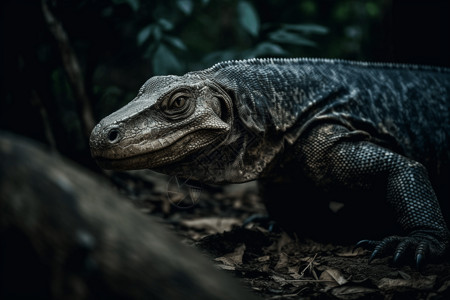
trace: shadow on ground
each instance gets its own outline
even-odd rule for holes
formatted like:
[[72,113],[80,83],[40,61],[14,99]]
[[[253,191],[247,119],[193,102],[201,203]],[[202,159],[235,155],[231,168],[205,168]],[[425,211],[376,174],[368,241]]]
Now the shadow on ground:
[[[243,221],[255,214],[265,214],[265,210],[254,183],[216,187],[202,187],[201,193],[196,196],[195,205],[178,207],[173,201],[172,178],[149,171],[135,171],[124,173],[115,173],[112,177],[120,192],[126,195],[142,213],[156,215],[186,243],[202,251],[217,267],[235,276],[246,286],[265,299],[422,299],[448,299],[450,295],[450,262],[427,265],[420,273],[412,266],[394,267],[389,257],[375,260],[368,266],[369,252],[361,249],[353,251],[353,245],[322,243],[310,240],[301,240],[280,230],[270,231],[259,224],[251,223],[243,227]],[[189,197],[189,189],[181,190],[179,197]]]

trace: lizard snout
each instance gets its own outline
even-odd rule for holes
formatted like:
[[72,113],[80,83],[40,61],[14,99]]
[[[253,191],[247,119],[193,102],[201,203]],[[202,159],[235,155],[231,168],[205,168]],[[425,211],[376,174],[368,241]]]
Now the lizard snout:
[[121,133],[119,129],[119,126],[115,125],[116,126],[112,126],[106,130],[105,129],[106,135],[106,141],[111,144],[117,143],[117,142],[121,140]]
[[123,136],[119,125],[115,124],[105,126],[101,122],[96,125],[92,131],[90,138],[90,145],[91,149],[95,150],[99,150],[106,149],[113,145],[117,143],[121,140]]

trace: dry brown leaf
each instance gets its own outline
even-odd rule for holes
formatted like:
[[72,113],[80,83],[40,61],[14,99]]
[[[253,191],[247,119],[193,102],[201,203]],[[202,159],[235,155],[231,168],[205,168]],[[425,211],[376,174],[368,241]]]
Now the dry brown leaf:
[[270,255],[266,255],[264,256],[258,257],[256,260],[259,262],[265,262],[270,260]]
[[338,298],[343,299],[361,299],[362,296],[376,292],[378,290],[370,288],[361,286],[354,286],[346,285],[344,286],[338,286],[334,288],[331,289],[331,294]]
[[279,254],[279,258],[277,263],[275,267],[274,268],[275,270],[279,270],[283,268],[288,267],[289,258],[287,254],[283,252],[282,252],[280,253]]
[[195,229],[199,230],[203,230],[211,234],[219,233],[223,233],[225,231],[230,231],[233,225],[237,225],[242,224],[240,220],[236,218],[225,218],[209,217],[204,218],[200,218],[189,220],[183,220],[179,223],[186,227]]
[[344,257],[353,257],[367,254],[370,251],[361,248],[357,248],[353,251],[352,249],[348,249],[345,251],[340,252],[336,253],[337,256]]
[[269,232],[270,231],[262,227],[252,223],[246,226],[249,226],[245,228],[254,229],[264,234],[268,234]]
[[334,213],[337,213],[339,211],[343,208],[344,208],[345,204],[341,202],[331,201],[330,200],[329,206],[330,210]]
[[380,279],[377,285],[381,290],[387,290],[396,289],[400,287],[406,287],[415,289],[420,290],[427,290],[433,288],[437,277],[436,275],[431,275],[427,276],[422,276],[416,279],[400,279],[384,278]]
[[288,267],[288,274],[294,279],[299,279],[303,277],[298,273],[299,269],[299,266],[290,266],[292,267]]
[[241,244],[243,245],[238,246],[234,251],[223,256],[213,259],[216,261],[222,262],[225,265],[235,267],[242,264],[242,259],[246,248],[245,244]]
[[288,273],[298,273],[299,269],[299,268],[298,264],[297,266],[292,266],[288,267]]
[[277,249],[278,253],[280,253],[283,247],[288,244],[292,242],[292,240],[287,233],[283,232],[277,243]]
[[280,284],[280,286],[283,286],[287,284],[288,283],[289,283],[286,279],[280,276],[276,275],[272,275],[271,278],[276,282]]
[[408,274],[400,270],[399,269],[398,274],[402,279],[409,280],[411,279],[411,275]]
[[198,241],[205,237],[206,236],[210,235],[206,233],[201,233],[194,230],[188,230],[187,234],[191,240]]
[[266,273],[269,272],[270,268],[270,264],[265,264],[263,265],[258,267],[258,271]]
[[215,258],[214,260],[222,263],[225,265],[229,266],[233,266],[234,268],[235,264],[232,259],[231,259],[227,257],[222,256],[222,257]]
[[442,293],[446,291],[450,288],[450,279],[449,281],[445,281],[437,291],[438,293]]
[[328,269],[324,271],[320,275],[319,279],[325,281],[324,284],[329,287],[339,286],[347,283],[348,282],[344,277],[340,271],[335,269]]
[[237,269],[233,266],[231,266],[224,264],[216,264],[216,268],[217,267],[220,269],[224,270],[233,271]]
[[278,242],[276,241],[275,241],[273,243],[266,247],[264,247],[265,252],[272,252],[277,250],[277,246]]
[[300,258],[299,257],[299,261],[309,263],[307,264],[313,263],[311,264],[316,264],[315,260],[317,256],[317,252],[313,257],[309,256],[304,257]]

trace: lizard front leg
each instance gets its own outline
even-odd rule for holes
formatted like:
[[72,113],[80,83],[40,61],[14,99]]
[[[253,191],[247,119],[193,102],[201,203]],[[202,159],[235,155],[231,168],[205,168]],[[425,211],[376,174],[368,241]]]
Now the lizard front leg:
[[394,211],[398,222],[407,236],[390,236],[380,241],[364,240],[356,244],[373,250],[369,262],[376,257],[389,254],[394,254],[394,263],[398,263],[407,253],[413,252],[418,268],[425,259],[430,260],[442,258],[449,247],[450,235],[440,209],[439,204],[428,177],[425,167],[419,163],[372,142],[370,137],[366,132],[350,130],[343,126],[334,124],[326,124],[311,128],[295,145],[297,157],[303,168],[303,172],[319,187],[332,191],[335,187],[343,188],[349,193],[358,189],[369,193],[375,189],[381,188],[385,189],[386,200]]

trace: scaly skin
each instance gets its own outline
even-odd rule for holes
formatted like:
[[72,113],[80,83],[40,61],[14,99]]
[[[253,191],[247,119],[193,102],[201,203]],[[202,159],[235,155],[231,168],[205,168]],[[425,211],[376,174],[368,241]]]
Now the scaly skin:
[[259,179],[268,181],[274,180],[286,171],[295,169],[296,178],[307,181],[321,193],[320,202],[341,191],[343,204],[356,195],[371,195],[375,191],[383,191],[383,197],[396,216],[405,236],[391,236],[380,241],[364,240],[357,245],[373,249],[373,257],[392,253],[396,263],[411,251],[418,266],[426,259],[440,259],[447,253],[450,238],[432,183],[437,189],[449,173],[450,117],[449,106],[450,84],[450,70],[446,69],[408,65],[385,64],[316,59],[252,59],[241,61],[222,62],[206,70],[189,73],[183,76],[163,76],[151,78],[144,84],[136,98],[126,106],[102,120],[93,131],[90,142],[93,156],[102,167],[113,169],[138,169],[147,168],[208,183],[236,183]]

